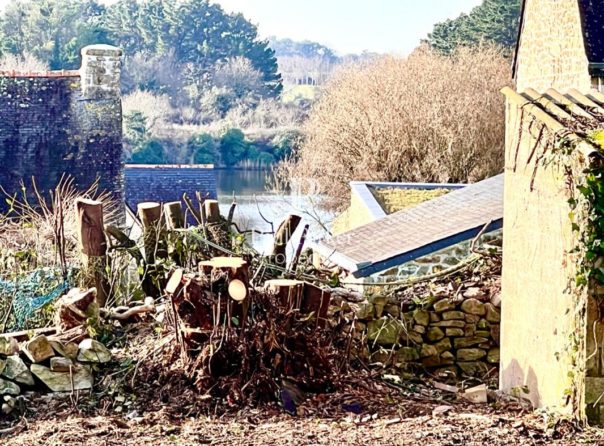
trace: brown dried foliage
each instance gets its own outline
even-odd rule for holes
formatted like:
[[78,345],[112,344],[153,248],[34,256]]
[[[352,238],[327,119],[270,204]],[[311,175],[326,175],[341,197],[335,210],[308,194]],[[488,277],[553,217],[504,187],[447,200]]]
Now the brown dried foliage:
[[350,181],[397,181],[472,182],[494,175],[502,170],[504,149],[504,101],[500,93],[501,88],[511,83],[510,64],[500,49],[490,46],[480,46],[476,48],[462,48],[450,56],[438,54],[423,46],[407,58],[385,57],[362,67],[347,68],[336,75],[315,107],[305,127],[306,141],[295,157],[277,167],[277,175],[282,184],[296,184],[293,180],[303,178],[302,193],[320,193],[329,196],[328,207],[342,208],[348,199]]

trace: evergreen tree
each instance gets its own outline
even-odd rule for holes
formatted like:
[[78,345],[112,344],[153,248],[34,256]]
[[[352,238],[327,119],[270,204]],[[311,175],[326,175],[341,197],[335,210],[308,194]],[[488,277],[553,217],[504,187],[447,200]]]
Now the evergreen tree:
[[495,43],[511,49],[516,44],[521,8],[521,0],[483,0],[482,4],[473,9],[470,14],[462,14],[457,18],[436,24],[432,32],[428,37],[427,42],[434,48],[443,53],[448,54],[459,46],[476,45],[483,41]]

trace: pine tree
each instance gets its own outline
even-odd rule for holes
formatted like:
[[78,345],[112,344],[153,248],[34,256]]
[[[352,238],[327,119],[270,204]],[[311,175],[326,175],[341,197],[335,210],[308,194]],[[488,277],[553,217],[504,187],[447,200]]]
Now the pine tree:
[[520,18],[521,0],[483,0],[482,4],[473,9],[470,14],[462,14],[458,18],[442,22],[435,25],[432,33],[428,35],[427,43],[435,49],[447,55],[459,46],[475,45],[484,42],[494,43],[510,49],[515,46]]

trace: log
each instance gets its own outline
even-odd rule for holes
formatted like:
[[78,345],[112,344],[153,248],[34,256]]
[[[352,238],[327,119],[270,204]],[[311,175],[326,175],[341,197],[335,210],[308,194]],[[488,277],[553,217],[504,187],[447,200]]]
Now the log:
[[203,205],[205,210],[206,218],[207,223],[216,223],[220,222],[221,218],[219,207],[219,202],[216,200],[206,199]]
[[287,217],[280,225],[275,234],[272,253],[273,264],[285,268],[287,263],[286,250],[287,245],[301,221],[301,217],[293,214]]
[[59,333],[64,332],[78,326],[85,324],[89,317],[94,318],[98,318],[99,308],[97,301],[97,292],[96,288],[92,288],[85,290],[77,288],[73,288],[57,302],[57,309],[55,313],[55,324]]
[[125,310],[111,309],[102,309],[101,312],[104,317],[115,319],[121,321],[125,321],[131,318],[136,315],[150,313],[155,313],[157,309],[154,303],[154,299],[148,296],[145,300],[144,304],[132,307]]
[[107,242],[104,231],[103,210],[103,206],[102,202],[79,197],[75,200],[75,204],[77,219],[77,230],[79,246],[82,256],[83,269],[82,274],[82,281],[84,286],[89,288],[93,287],[97,289],[97,301],[100,306],[104,306],[107,300],[110,288],[109,282],[106,276],[105,272],[107,265]]

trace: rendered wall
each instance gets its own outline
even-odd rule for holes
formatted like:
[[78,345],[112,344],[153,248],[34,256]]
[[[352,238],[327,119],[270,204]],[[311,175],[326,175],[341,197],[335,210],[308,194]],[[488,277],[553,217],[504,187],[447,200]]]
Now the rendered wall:
[[[0,73],[0,185],[9,193],[19,192],[21,179],[29,184],[33,176],[42,193],[53,189],[64,174],[74,176],[76,187],[85,190],[99,177],[100,189],[110,191],[116,200],[123,201],[122,126],[121,101],[119,87],[120,49],[103,45],[95,45],[82,49],[82,69],[78,72],[14,73]],[[0,210],[7,204],[3,198],[0,202]]]
[[[501,352],[500,387],[505,391],[522,394],[521,388],[527,388],[529,397],[535,407],[555,408],[565,412],[571,412],[567,390],[573,388],[573,379],[569,375],[571,357],[568,351],[570,337],[574,329],[573,297],[568,290],[569,281],[574,279],[573,262],[568,252],[575,246],[569,215],[568,197],[564,177],[553,167],[535,169],[535,163],[540,162],[538,155],[543,148],[535,145],[539,125],[530,127],[531,119],[527,112],[522,120],[518,106],[508,100],[505,166],[502,295]],[[531,157],[533,150],[538,154]]]
[[591,81],[588,69],[588,62],[584,42],[579,5],[577,0],[526,0],[525,10],[516,64],[516,87],[518,91],[523,91],[530,87],[542,92],[550,88],[555,88],[564,93],[572,87],[587,92],[591,87]]

